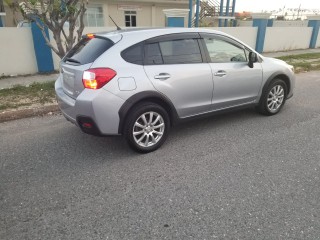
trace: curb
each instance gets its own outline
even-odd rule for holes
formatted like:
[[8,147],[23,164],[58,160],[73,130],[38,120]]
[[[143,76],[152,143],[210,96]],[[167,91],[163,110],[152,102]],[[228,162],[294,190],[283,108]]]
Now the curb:
[[55,105],[49,105],[36,108],[31,108],[18,110],[14,110],[2,112],[0,112],[0,123],[8,121],[16,120],[18,119],[31,117],[48,114],[49,113],[54,113],[59,111],[59,108],[57,104],[53,104]]

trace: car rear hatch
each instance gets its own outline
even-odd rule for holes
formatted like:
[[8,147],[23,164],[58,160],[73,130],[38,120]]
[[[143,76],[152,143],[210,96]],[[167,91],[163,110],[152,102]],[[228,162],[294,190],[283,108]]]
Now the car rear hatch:
[[76,99],[79,94],[84,90],[84,86],[82,82],[83,72],[88,69],[89,69],[93,62],[102,54],[110,48],[116,43],[109,38],[97,35],[88,34],[77,44],[67,54],[62,60],[60,64],[60,71],[62,82],[63,89],[66,94],[72,98]]

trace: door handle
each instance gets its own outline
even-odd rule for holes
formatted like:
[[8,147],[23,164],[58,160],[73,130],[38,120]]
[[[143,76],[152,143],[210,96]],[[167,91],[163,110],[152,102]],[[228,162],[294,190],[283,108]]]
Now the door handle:
[[228,73],[224,72],[226,71],[220,70],[219,71],[214,73],[214,76],[222,77],[226,75]]
[[154,79],[165,80],[171,77],[171,75],[167,73],[160,73],[159,75],[155,75],[154,78]]

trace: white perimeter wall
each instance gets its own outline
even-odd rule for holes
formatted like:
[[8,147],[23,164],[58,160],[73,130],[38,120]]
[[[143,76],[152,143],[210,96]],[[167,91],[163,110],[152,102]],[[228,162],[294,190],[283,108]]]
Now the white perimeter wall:
[[[308,25],[308,21],[304,20],[306,21],[273,21],[273,27],[307,27]],[[239,27],[251,27],[253,25],[253,21],[251,20],[246,21],[240,20],[236,22],[237,23]]]
[[312,32],[312,28],[310,27],[271,27],[267,28],[265,40],[264,45],[264,52],[286,51],[298,49],[305,49],[309,48],[310,41]]
[[308,21],[274,21],[273,23],[273,27],[308,27]]
[[208,28],[206,29],[210,29],[224,32],[225,33],[237,38],[248,45],[252,48],[254,49],[256,44],[257,30],[257,28],[255,27],[240,27],[242,28],[236,27],[214,27],[212,28]]
[[[8,28],[4,27],[0,29],[0,76],[2,75],[33,74],[38,72],[34,50],[32,36],[30,28]],[[267,29],[264,48],[264,52],[287,51],[297,49],[308,49],[312,32],[312,28],[308,27],[273,27]],[[224,32],[239,39],[253,48],[255,48],[257,32],[257,28],[251,27],[230,27],[226,28],[208,28]],[[89,27],[84,30],[83,34],[95,32],[110,31],[116,29],[113,27],[107,27],[89,28]],[[54,67],[58,71],[60,58],[53,52]],[[320,32],[317,41],[316,47],[320,47]],[[51,38],[52,43],[54,43],[52,36]]]
[[320,31],[319,31],[316,45],[316,48],[320,48]]
[[252,27],[253,25],[253,21],[251,20],[246,21],[242,20],[238,20],[237,22],[237,26],[240,27]]
[[2,27],[0,30],[0,76],[3,75],[31,74],[37,73],[38,71],[34,50],[32,36],[30,28],[9,28]]

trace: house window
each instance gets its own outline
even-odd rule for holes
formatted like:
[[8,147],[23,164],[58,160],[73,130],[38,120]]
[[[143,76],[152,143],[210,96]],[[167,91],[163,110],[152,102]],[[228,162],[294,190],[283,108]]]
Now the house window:
[[87,11],[85,12],[84,19],[84,25],[87,27],[100,27],[104,26],[103,11],[102,6],[93,5],[89,5],[87,8]]
[[125,26],[128,27],[136,27],[136,11],[126,11],[124,12],[125,16]]

